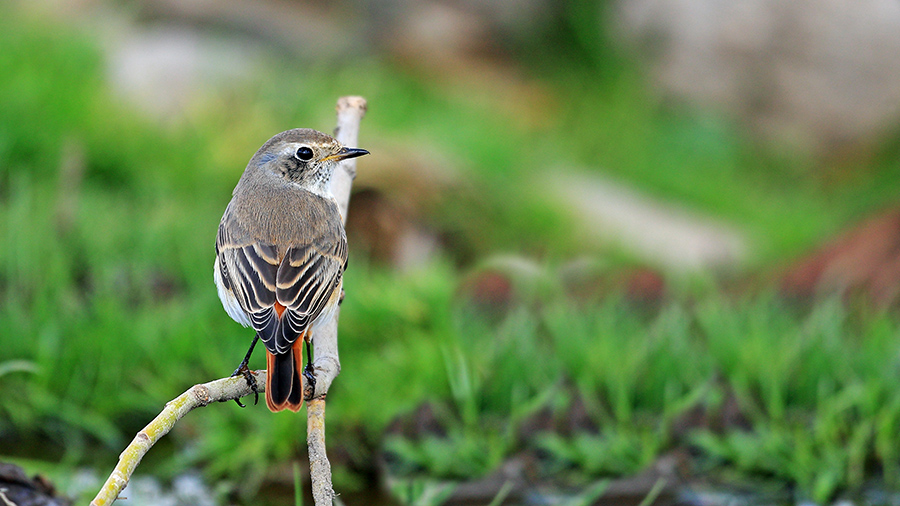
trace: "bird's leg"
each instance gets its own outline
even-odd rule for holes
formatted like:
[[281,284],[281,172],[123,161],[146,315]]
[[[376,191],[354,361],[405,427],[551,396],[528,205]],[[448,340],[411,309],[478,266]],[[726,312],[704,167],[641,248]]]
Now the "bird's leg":
[[[231,377],[242,375],[250,388],[254,392],[255,396],[254,404],[257,404],[259,395],[258,390],[258,386],[255,378],[252,374],[248,366],[248,363],[259,337],[256,333],[252,341],[248,351],[239,366],[233,373]],[[241,407],[245,407],[238,398],[233,400]]]
[[305,396],[307,401],[311,400],[315,392],[315,388],[316,380],[313,365],[313,359],[311,347],[311,340],[306,338],[305,342],[307,357],[307,362],[304,368],[303,374],[306,379],[306,386]]
[[249,371],[248,364],[251,356],[256,344],[259,339],[259,335],[257,333],[253,339],[247,353],[238,367],[231,376],[233,377],[240,374],[244,374],[245,371]]

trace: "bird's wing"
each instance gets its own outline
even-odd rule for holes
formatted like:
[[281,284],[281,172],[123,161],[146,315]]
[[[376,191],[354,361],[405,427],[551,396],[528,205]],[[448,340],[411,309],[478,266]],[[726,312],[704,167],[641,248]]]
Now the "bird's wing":
[[342,229],[336,230],[322,227],[321,233],[311,233],[302,244],[296,244],[288,250],[278,269],[276,280],[276,295],[278,303],[288,308],[282,317],[281,333],[275,334],[275,350],[286,350],[322,313],[329,301],[340,286],[343,272],[347,261],[347,241]]
[[[293,343],[321,315],[329,300],[340,285],[348,254],[346,237],[343,228],[302,220],[293,234],[292,246],[286,248],[283,258],[279,258],[279,247],[252,237],[233,215],[228,208],[222,219],[216,241],[217,258],[216,267],[223,288],[232,292],[243,313],[247,315],[249,322],[269,350],[274,353],[285,353]],[[284,308],[275,309],[278,304]]]
[[[274,308],[276,301],[276,278],[280,262],[275,245],[253,239],[227,209],[218,230],[216,244],[217,260],[216,264],[217,276],[221,280],[220,297],[223,288],[231,293],[251,326],[255,329],[264,342],[271,341],[278,330],[278,316]],[[227,310],[229,305],[222,298]]]

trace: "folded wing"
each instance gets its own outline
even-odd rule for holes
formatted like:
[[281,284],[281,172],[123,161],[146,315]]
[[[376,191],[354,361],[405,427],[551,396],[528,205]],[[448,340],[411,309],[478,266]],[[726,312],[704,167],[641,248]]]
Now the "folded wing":
[[[278,354],[285,353],[323,311],[329,299],[340,284],[347,257],[347,243],[342,230],[316,234],[319,229],[312,227],[300,234],[290,247],[285,247],[282,257],[277,246],[252,238],[227,211],[219,228],[216,244],[218,275],[224,288],[232,292],[241,309],[269,351]],[[276,304],[284,307],[284,311],[276,310]]]

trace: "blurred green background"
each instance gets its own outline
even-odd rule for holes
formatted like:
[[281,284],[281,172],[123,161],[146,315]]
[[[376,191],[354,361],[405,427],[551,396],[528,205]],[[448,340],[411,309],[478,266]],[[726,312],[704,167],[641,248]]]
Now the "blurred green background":
[[[46,474],[81,502],[90,499],[128,441],[170,400],[194,384],[229,375],[242,357],[252,336],[223,312],[212,281],[215,229],[245,164],[266,138],[292,127],[332,130],[336,98],[353,93],[369,100],[358,143],[373,154],[360,160],[348,222],[351,254],[340,326],[341,373],[328,395],[327,429],[336,487],[349,503],[436,504],[454,498],[456,482],[482,483],[487,502],[502,489],[519,505],[537,488],[589,505],[609,485],[637,479],[635,497],[667,501],[703,487],[748,491],[778,502],[827,501],[895,490],[900,482],[900,342],[895,308],[900,287],[900,221],[896,209],[900,179],[898,62],[900,15],[864,5],[852,10],[858,25],[821,22],[825,15],[757,1],[752,10],[693,2],[530,0],[495,2],[240,2],[52,0],[0,4],[0,458]],[[293,504],[294,463],[305,461],[305,417],[228,403],[192,412],[150,452],[137,471],[168,486],[186,473],[200,473],[210,504]]]

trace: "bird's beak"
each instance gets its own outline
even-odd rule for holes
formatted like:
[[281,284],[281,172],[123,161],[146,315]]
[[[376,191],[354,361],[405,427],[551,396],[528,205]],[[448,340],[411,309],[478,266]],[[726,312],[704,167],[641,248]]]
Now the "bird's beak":
[[344,147],[337,153],[329,156],[323,159],[323,161],[341,161],[346,159],[353,158],[369,154],[368,150],[357,148],[350,148]]

